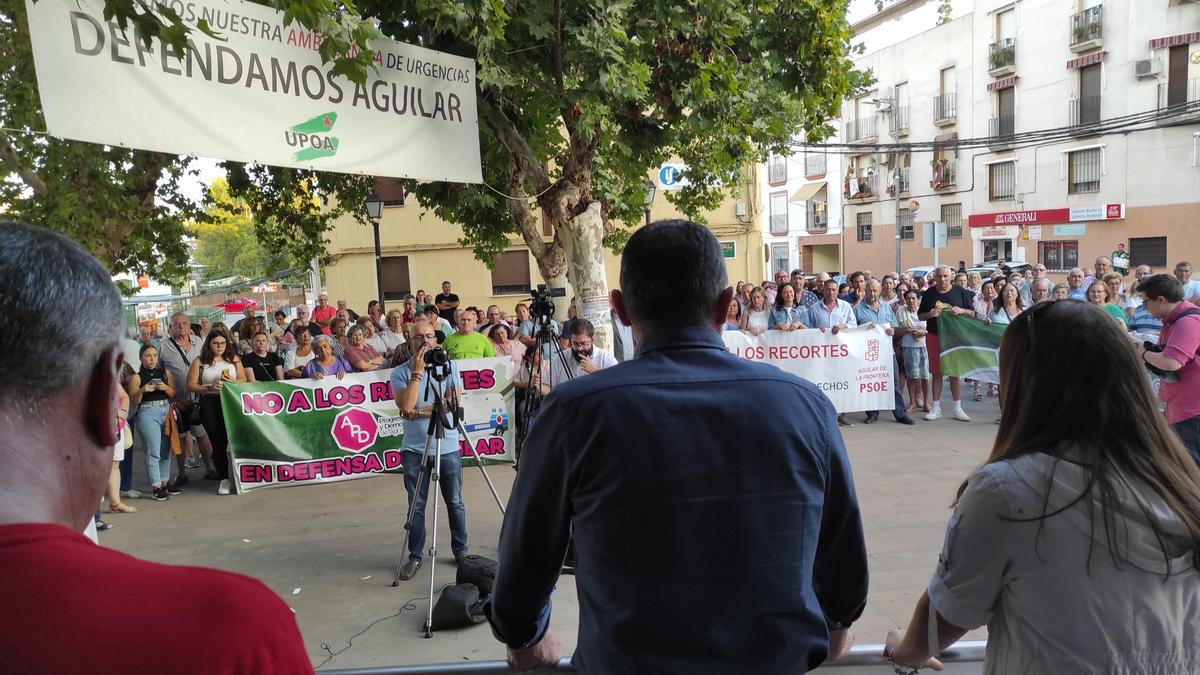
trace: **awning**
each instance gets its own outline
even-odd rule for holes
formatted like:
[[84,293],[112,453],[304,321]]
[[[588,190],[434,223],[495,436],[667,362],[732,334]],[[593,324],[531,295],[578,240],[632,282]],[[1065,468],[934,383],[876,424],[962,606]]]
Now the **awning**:
[[935,135],[934,142],[935,149],[940,146],[952,144],[957,141],[959,135],[955,132],[948,132],[946,133]]
[[1067,69],[1076,69],[1091,65],[1097,64],[1101,62],[1105,51],[1101,50],[1073,59],[1069,60],[1066,65]]
[[1200,41],[1200,30],[1194,32],[1151,39],[1149,43],[1150,50],[1171,47],[1190,43]]
[[1017,75],[1011,75],[989,83],[986,87],[988,91],[996,91],[1002,89],[1014,87],[1017,79]]
[[788,200],[793,203],[810,201],[816,194],[826,187],[826,183],[822,181],[803,184]]

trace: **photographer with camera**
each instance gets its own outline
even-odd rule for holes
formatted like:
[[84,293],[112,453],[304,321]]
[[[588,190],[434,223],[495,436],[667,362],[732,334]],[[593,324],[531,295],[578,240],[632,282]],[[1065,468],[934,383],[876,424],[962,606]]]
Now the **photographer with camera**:
[[[405,418],[402,452],[405,489],[414,512],[408,537],[409,560],[401,567],[398,577],[402,580],[411,580],[422,566],[425,537],[424,509],[428,498],[429,480],[422,481],[418,492],[422,458],[428,438],[429,421],[434,401],[434,387],[440,388],[449,412],[458,408],[461,378],[457,365],[448,359],[447,352],[438,346],[436,332],[432,323],[421,317],[410,327],[414,339],[412,359],[392,370],[390,382],[401,417]],[[465,507],[461,497],[462,473],[458,430],[447,427],[441,450],[439,484],[448,513],[453,555],[457,564],[467,553],[467,531]],[[449,375],[442,381],[435,378],[436,370]],[[434,450],[431,446],[430,462]]]
[[1167,420],[1178,434],[1196,462],[1200,465],[1200,368],[1197,364],[1197,352],[1200,347],[1200,309],[1184,298],[1184,288],[1177,278],[1165,273],[1142,278],[1138,283],[1137,289],[1146,309],[1153,317],[1162,321],[1162,329],[1157,345],[1152,345],[1133,337],[1140,358],[1149,370],[1161,378],[1159,394],[1164,403]]

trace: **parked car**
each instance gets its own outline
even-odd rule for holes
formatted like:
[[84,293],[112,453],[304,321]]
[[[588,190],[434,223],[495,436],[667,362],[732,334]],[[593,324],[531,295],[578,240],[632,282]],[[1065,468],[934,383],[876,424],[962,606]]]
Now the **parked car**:
[[905,271],[913,277],[918,277],[929,278],[936,267],[932,265],[920,266],[909,268]]
[[[985,279],[990,277],[997,272],[998,264],[993,262],[989,262],[966,269],[969,272],[978,272]],[[1018,262],[1008,262],[1009,274],[1016,272],[1017,273],[1024,274],[1025,269],[1032,269],[1032,265],[1028,263]]]
[[257,310],[259,305],[256,300],[249,298],[242,297],[242,298],[231,299],[215,306],[222,308],[228,314],[240,314],[248,307]]

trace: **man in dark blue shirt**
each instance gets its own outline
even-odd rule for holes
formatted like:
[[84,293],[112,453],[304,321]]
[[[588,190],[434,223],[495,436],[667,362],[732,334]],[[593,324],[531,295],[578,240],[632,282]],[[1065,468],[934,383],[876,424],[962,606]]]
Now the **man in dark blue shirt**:
[[[578,645],[572,663],[584,673],[719,673],[798,672],[845,653],[851,641],[847,626],[861,615],[867,595],[867,564],[859,509],[833,406],[814,385],[769,365],[745,361],[727,351],[719,334],[732,298],[719,245],[712,233],[693,222],[676,220],[647,225],[631,237],[622,256],[621,291],[612,292],[614,309],[636,336],[638,358],[559,386],[548,397],[527,438],[501,536],[499,569],[492,598],[485,609],[497,638],[509,645],[509,662],[520,671],[557,662],[559,645],[549,630],[550,597],[572,532],[574,539],[580,615]],[[745,414],[746,409],[786,411],[768,418]]]

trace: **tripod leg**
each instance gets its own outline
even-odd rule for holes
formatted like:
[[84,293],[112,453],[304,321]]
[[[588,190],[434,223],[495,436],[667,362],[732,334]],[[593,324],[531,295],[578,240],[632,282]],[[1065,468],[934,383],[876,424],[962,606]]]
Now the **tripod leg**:
[[431,500],[433,505],[432,510],[432,523],[429,533],[431,543],[428,556],[430,560],[429,571],[429,600],[427,612],[427,619],[425,625],[425,638],[432,638],[432,613],[434,605],[434,590],[436,571],[438,499],[439,495],[440,465],[442,445],[442,439],[439,435],[436,442],[436,454],[432,460],[432,469],[427,502]]
[[487,472],[480,456],[465,429],[463,422],[459,419],[458,426],[458,431],[462,436],[470,450],[478,467],[482,474],[487,485],[495,500],[502,515],[506,512],[503,502]]
[[433,438],[428,438],[422,454],[420,467],[414,487],[414,491],[409,497],[409,503],[405,526],[405,535],[401,552],[396,565],[392,587],[399,586],[401,569],[409,557],[409,542],[417,504],[421,493],[422,482],[426,475],[427,460]]

